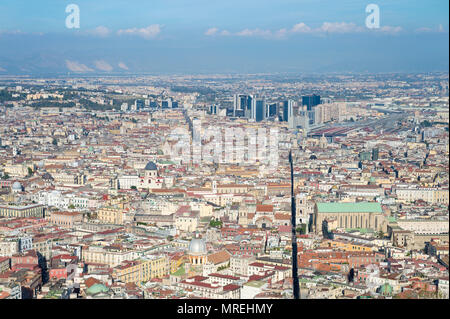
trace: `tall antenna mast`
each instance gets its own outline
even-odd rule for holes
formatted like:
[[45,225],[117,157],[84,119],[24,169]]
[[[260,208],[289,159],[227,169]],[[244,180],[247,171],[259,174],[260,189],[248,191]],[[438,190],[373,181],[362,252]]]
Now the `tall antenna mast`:
[[291,216],[292,238],[292,266],[293,288],[293,295],[294,299],[299,299],[299,283],[298,274],[297,255],[297,251],[296,226],[296,207],[294,191],[294,179],[293,168],[292,151],[289,152],[289,157],[291,176]]

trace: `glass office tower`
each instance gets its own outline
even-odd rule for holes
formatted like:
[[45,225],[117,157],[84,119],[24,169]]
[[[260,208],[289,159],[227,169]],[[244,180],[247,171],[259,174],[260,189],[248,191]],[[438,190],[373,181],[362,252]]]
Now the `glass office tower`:
[[312,110],[314,106],[318,105],[321,103],[320,96],[315,94],[311,95],[302,97],[302,105],[306,105],[307,106],[307,110],[310,111]]

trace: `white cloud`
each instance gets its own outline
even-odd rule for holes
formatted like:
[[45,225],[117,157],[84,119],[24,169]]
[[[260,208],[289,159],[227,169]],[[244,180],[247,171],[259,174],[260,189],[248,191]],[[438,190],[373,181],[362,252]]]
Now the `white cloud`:
[[374,29],[374,30],[379,31],[385,33],[395,34],[401,32],[403,30],[402,27],[384,26],[378,29]]
[[422,33],[433,32],[433,29],[426,27],[421,27],[423,28],[419,28],[415,30],[415,32]]
[[[217,28],[211,28],[206,31],[204,35],[213,35],[251,37],[259,37],[280,39],[288,37],[289,35],[300,34],[312,34],[323,35],[324,33],[331,34],[348,34],[366,32],[372,31],[362,26],[359,26],[354,23],[340,22],[324,22],[320,27],[312,28],[304,23],[301,22],[296,24],[289,29],[283,28],[275,31],[256,28],[257,29],[245,29],[234,33],[224,30],[221,31]],[[394,34],[404,30],[400,27],[385,26],[375,30],[382,33],[389,33]]]
[[7,70],[1,67],[0,68],[0,72],[5,72]]
[[253,30],[247,29],[245,29],[236,33],[237,36],[251,36],[255,35],[255,31]]
[[205,33],[205,35],[210,36],[214,35],[218,32],[218,28],[213,27],[213,28],[208,29]]
[[87,33],[95,36],[104,37],[108,36],[111,32],[107,27],[103,26],[99,26],[95,28],[95,29],[87,31]]
[[336,33],[354,33],[361,32],[365,29],[364,28],[353,23],[339,22],[333,22],[335,23],[328,22],[324,22],[321,27],[315,30],[315,31],[319,32]]
[[0,30],[0,36],[3,35],[36,35],[41,36],[45,34],[42,32],[25,32],[18,29],[19,30]]
[[161,26],[157,24],[153,24],[145,28],[138,28],[122,29],[118,31],[117,32],[118,35],[135,35],[140,36],[146,39],[148,39],[156,37],[161,31]]
[[2,34],[11,35],[26,34],[26,33],[20,30],[0,30],[0,35]]
[[208,28],[210,29],[206,30],[204,34],[207,36],[219,35],[222,36],[228,36],[233,35],[232,33],[226,30],[219,30],[218,28],[214,27],[212,28]]
[[123,62],[119,62],[118,65],[118,67],[125,70],[129,70],[128,66],[124,63]]
[[236,33],[237,36],[242,36],[246,37],[257,36],[268,37],[272,36],[272,32],[269,30],[262,30],[257,28],[255,29],[245,29]]
[[445,32],[445,30],[442,24],[439,24],[439,25],[436,29],[427,27],[424,27],[416,29],[415,32],[420,33],[427,33],[436,32],[440,33]]
[[284,28],[282,29],[281,29],[275,32],[274,36],[277,38],[283,38],[287,36],[288,32],[288,30]]
[[95,67],[99,70],[109,72],[113,70],[113,67],[105,61],[103,60],[98,60],[94,61],[94,63]]
[[295,33],[307,33],[311,32],[311,28],[304,23],[302,22],[293,26],[290,32]]
[[77,62],[75,61],[66,60],[66,65],[69,70],[73,72],[92,72],[93,70],[85,65]]

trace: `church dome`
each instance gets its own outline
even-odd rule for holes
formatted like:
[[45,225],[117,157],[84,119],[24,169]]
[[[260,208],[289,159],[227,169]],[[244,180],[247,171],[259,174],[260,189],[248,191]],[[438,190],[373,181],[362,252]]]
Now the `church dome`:
[[195,238],[193,239],[192,239],[189,245],[189,254],[199,255],[201,254],[205,254],[207,253],[206,244],[204,240],[199,238]]
[[153,162],[148,162],[144,169],[145,170],[157,170],[157,167],[155,163]]

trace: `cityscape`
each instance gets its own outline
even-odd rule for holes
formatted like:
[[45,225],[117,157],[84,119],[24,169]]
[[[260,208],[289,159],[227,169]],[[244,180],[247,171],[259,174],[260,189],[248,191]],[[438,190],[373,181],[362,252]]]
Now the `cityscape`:
[[[0,52],[0,299],[174,299],[186,301],[197,299],[449,299],[449,69],[424,71],[360,72],[271,72],[191,72],[159,73],[131,71],[123,62],[122,73],[93,71],[91,66],[62,62],[61,72],[34,70],[18,72]],[[270,313],[272,305],[257,308]],[[209,30],[211,36],[221,30]]]

